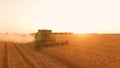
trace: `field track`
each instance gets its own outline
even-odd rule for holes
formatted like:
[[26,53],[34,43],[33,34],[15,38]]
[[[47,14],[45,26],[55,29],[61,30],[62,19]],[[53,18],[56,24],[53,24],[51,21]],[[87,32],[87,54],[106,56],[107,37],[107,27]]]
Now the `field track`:
[[28,63],[30,67],[31,65],[31,68],[37,68],[32,62],[32,61],[27,58],[16,45],[15,43],[14,45],[15,47],[19,53],[23,58],[26,62],[27,63]]
[[7,68],[8,67],[7,64],[8,66],[7,61],[7,45],[4,43],[0,42],[0,68]]
[[31,63],[28,58],[25,57],[22,53],[16,46],[16,45],[12,43],[8,43],[6,44],[7,48],[6,51],[8,51],[6,57],[7,55],[7,60],[8,64],[7,62],[8,66],[7,64],[8,68],[35,68],[34,64]]
[[8,52],[7,47],[7,43],[5,41],[5,49],[4,53],[5,51],[4,58],[4,66],[2,67],[8,68]]
[[16,44],[8,42],[0,42],[0,68],[38,68],[37,65],[36,67],[34,63],[32,63],[32,60],[31,60],[24,55],[22,51],[20,51],[20,50],[16,45]]

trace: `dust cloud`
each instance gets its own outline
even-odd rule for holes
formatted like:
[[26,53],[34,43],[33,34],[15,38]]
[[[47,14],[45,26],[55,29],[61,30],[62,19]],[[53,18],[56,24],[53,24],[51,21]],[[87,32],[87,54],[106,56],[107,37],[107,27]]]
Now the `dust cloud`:
[[34,35],[30,34],[21,34],[7,33],[1,33],[0,36],[0,41],[7,41],[12,42],[23,43],[27,43],[33,41],[34,41]]

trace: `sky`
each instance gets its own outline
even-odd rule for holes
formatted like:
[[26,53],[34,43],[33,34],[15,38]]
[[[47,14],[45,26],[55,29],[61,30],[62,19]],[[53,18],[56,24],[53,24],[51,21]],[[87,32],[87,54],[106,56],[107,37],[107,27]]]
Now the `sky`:
[[120,33],[120,0],[0,0],[0,32],[2,33],[6,32],[25,33],[30,33],[37,32],[38,29],[52,29],[54,33],[55,32],[64,32],[83,33]]

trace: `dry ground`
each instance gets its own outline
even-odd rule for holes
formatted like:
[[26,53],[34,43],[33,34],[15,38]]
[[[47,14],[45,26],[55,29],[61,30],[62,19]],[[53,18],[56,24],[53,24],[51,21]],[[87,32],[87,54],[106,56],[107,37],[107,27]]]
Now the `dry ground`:
[[38,51],[35,50],[34,47],[35,44],[33,42],[24,44],[8,42],[5,42],[1,41],[0,44],[0,68],[120,68],[120,35],[102,35],[98,35],[96,34],[92,35],[88,34],[90,35],[56,35],[57,41],[69,40],[69,44],[67,45],[54,46],[40,47],[42,48]]

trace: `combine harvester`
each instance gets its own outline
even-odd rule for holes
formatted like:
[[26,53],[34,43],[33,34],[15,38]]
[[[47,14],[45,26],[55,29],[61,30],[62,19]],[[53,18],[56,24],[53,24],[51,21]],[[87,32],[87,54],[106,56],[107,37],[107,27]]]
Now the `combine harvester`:
[[58,41],[60,42],[56,41],[56,39],[55,34],[51,32],[53,31],[51,30],[38,30],[38,31],[35,36],[35,40],[36,46],[34,46],[38,48],[42,47],[51,46],[56,45],[54,46],[59,45],[67,45],[68,43],[67,39],[66,41]]

